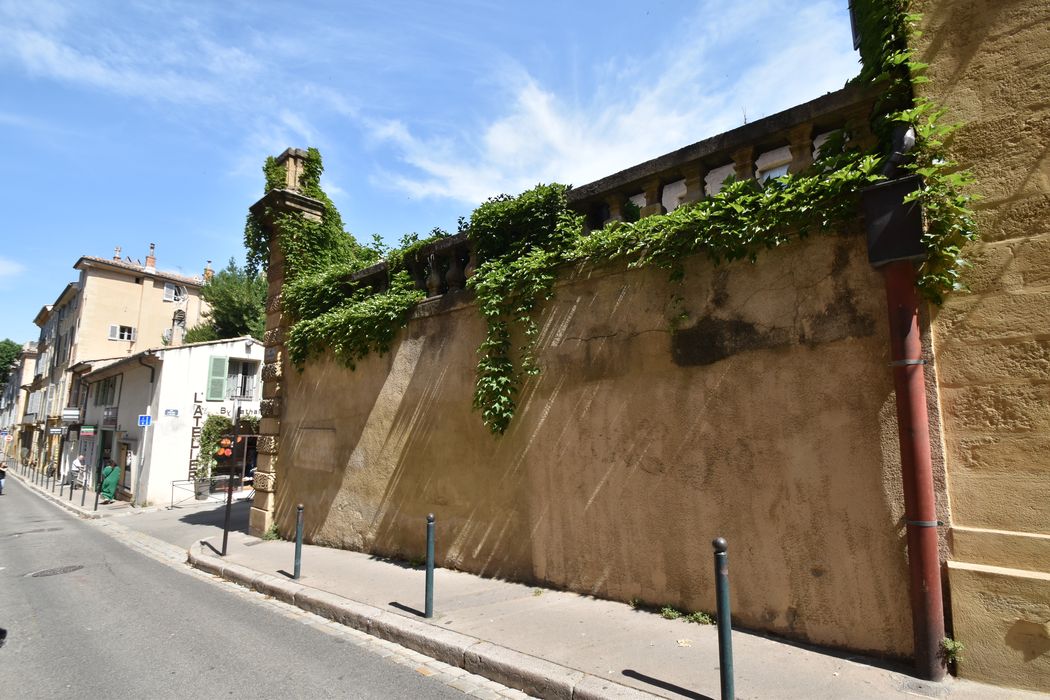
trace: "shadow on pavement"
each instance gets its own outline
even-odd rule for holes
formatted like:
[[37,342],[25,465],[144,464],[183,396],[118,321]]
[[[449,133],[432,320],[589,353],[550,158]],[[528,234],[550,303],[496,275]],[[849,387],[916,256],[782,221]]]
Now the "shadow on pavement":
[[621,672],[625,676],[682,696],[696,700],[714,700],[713,698],[668,682],[646,675],[630,669],[626,669]]
[[[178,520],[186,524],[208,526],[223,527],[225,518],[225,503],[214,508],[198,510],[181,516]],[[231,511],[231,532],[240,532],[247,535],[248,531],[250,508],[250,503],[246,501],[237,501],[232,504]]]
[[387,604],[397,609],[405,611],[415,615],[419,617],[425,617],[425,613],[421,611],[403,604],[396,602],[391,602]]

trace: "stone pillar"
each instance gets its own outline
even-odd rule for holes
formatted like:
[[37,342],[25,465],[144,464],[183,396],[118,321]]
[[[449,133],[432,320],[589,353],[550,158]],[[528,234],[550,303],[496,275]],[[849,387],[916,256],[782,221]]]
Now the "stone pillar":
[[640,214],[643,218],[653,215],[665,214],[666,210],[661,201],[663,190],[662,184],[659,179],[655,178],[645,184],[644,191],[646,203],[641,209]]
[[731,156],[734,164],[734,172],[738,180],[751,180],[755,179],[755,151],[753,146],[745,146],[733,152]]
[[305,168],[305,163],[308,155],[307,151],[302,149],[288,148],[276,158],[277,163],[286,167],[286,180],[285,189],[300,191],[299,182]]
[[865,107],[854,111],[846,117],[845,128],[850,137],[850,146],[854,146],[862,151],[866,151],[875,148],[878,144],[878,140],[871,129],[871,121],[870,110]]
[[250,513],[249,534],[261,537],[273,525],[276,496],[280,483],[280,455],[283,378],[287,369],[287,355],[285,345],[289,321],[281,309],[281,293],[285,277],[285,259],[280,243],[280,231],[276,225],[279,214],[298,214],[314,220],[319,220],[323,211],[323,203],[297,193],[307,153],[300,149],[288,149],[277,158],[279,164],[285,165],[288,174],[287,189],[271,191],[250,208],[253,215],[260,219],[269,241],[269,255],[267,273],[268,286],[264,343],[264,363],[262,371],[262,399],[260,403],[261,420],[259,429],[258,456],[255,475],[255,496]]
[[789,148],[792,159],[788,169],[789,174],[797,174],[807,169],[813,162],[813,154],[812,123],[806,123],[794,127],[789,130]]
[[702,163],[699,163],[684,170],[684,179],[686,187],[686,192],[682,202],[684,203],[695,203],[704,199],[706,195],[706,179],[708,172],[708,168]]
[[622,195],[618,193],[614,193],[605,197],[605,202],[608,207],[609,214],[608,221],[625,221],[623,204],[624,200]]

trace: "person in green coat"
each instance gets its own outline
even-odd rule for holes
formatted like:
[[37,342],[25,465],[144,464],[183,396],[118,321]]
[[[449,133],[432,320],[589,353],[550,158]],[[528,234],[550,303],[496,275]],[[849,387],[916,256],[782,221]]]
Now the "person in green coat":
[[101,494],[104,498],[103,503],[106,504],[110,503],[114,500],[119,480],[120,470],[113,461],[109,461],[102,471],[101,475],[100,490]]

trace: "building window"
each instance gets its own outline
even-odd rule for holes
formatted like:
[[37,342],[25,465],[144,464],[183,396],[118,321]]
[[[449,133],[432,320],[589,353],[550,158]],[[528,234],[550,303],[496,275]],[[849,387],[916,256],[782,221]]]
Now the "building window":
[[110,406],[117,403],[117,399],[118,375],[103,380],[95,385],[96,387],[94,394],[94,406]]
[[184,300],[186,296],[186,289],[179,285],[168,282],[164,286],[164,293],[163,300],[166,301],[178,302]]
[[258,363],[253,361],[230,359],[228,364],[227,377],[227,397],[233,399],[244,399],[249,400],[254,398],[255,380]]
[[136,341],[136,329],[133,327],[113,324],[109,328],[109,340],[132,341]]

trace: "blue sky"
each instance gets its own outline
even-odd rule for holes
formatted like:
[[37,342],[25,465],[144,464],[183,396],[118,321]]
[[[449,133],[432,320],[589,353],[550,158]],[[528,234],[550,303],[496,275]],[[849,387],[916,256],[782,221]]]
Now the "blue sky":
[[72,265],[80,255],[110,256],[118,244],[125,254],[143,260],[150,242],[156,243],[158,268],[194,275],[210,260],[219,267],[232,256],[243,262],[241,236],[247,207],[262,195],[261,162],[289,146],[318,146],[326,162],[324,184],[359,241],[377,233],[392,244],[406,232],[450,228],[486,197],[554,180],[578,185],[839,88],[860,68],[852,47],[846,0],[754,0],[553,2],[508,0],[341,2],[237,2],[0,0],[0,137],[6,173],[0,195],[0,335],[22,342],[38,337],[32,317],[76,277]]

